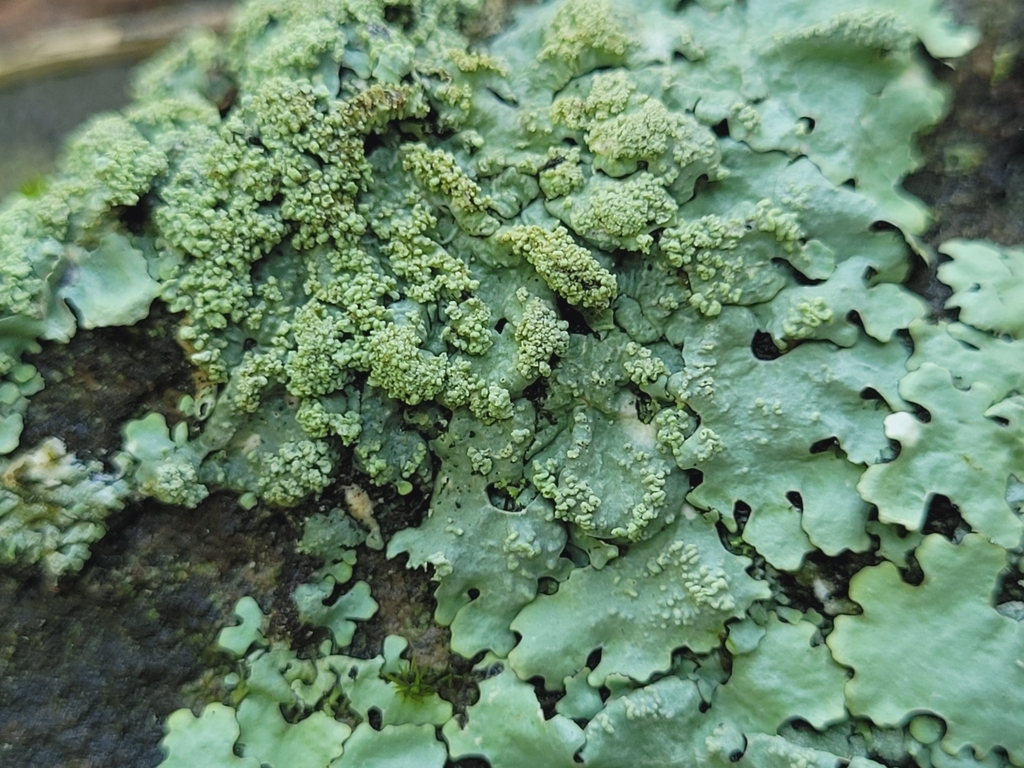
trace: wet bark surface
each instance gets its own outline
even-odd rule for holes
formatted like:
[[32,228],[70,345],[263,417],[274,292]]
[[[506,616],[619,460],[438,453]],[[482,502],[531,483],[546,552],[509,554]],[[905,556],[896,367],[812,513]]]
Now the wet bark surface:
[[958,0],[948,3],[957,19],[980,30],[984,36],[972,52],[948,65],[935,61],[933,73],[950,88],[950,110],[943,123],[918,139],[926,161],[920,170],[904,181],[904,187],[933,208],[934,220],[924,239],[934,247],[951,238],[986,239],[1006,245],[1024,243],[1024,43],[1024,4],[1010,0]]
[[284,572],[294,572],[293,531],[282,519],[255,520],[239,514],[234,499],[217,496],[191,511],[143,503],[131,506],[111,522],[111,532],[93,548],[93,555],[83,572],[52,585],[33,572],[0,571],[0,691],[0,764],[23,768],[49,766],[88,768],[104,766],[154,766],[163,759],[159,747],[163,720],[173,709],[220,697],[220,680],[229,669],[226,658],[212,647],[219,627],[229,621],[235,599],[249,593],[265,604],[284,600],[295,585]]

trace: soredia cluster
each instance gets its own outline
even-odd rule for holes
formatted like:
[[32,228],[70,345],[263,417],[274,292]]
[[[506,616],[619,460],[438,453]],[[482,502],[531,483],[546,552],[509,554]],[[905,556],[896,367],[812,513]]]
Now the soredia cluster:
[[[170,717],[163,766],[437,766],[468,756],[504,766],[992,767],[1024,764],[1024,605],[1004,596],[1020,578],[1024,463],[1024,250],[951,241],[937,277],[953,291],[942,322],[902,284],[917,257],[928,211],[898,186],[918,162],[912,135],[940,118],[945,104],[924,59],[965,53],[973,37],[944,20],[932,0],[561,0],[521,6],[497,37],[471,42],[461,32],[482,11],[473,0],[250,0],[226,41],[200,33],[171,47],[139,72],[132,105],[84,126],[40,194],[8,200],[0,218],[0,562],[37,562],[54,575],[80,569],[109,512],[139,497],[198,510],[210,492],[236,492],[242,513],[302,505],[354,466],[364,490],[430,496],[426,517],[383,541],[362,490],[358,525],[338,512],[310,517],[301,547],[326,563],[295,595],[300,617],[332,635],[312,660],[264,637],[260,606],[244,600],[220,644],[240,660],[232,702]],[[19,446],[24,414],[43,381],[24,356],[85,329],[138,323],[163,302],[197,376],[180,424],[153,412],[127,422],[118,467],[77,460],[58,439]],[[457,714],[402,657],[407,641],[394,635],[374,660],[345,655],[357,626],[379,608],[362,581],[343,592],[366,531],[371,543],[433,575],[438,620],[458,655],[481,658],[477,702]],[[927,527],[938,501],[959,513],[955,526]]]

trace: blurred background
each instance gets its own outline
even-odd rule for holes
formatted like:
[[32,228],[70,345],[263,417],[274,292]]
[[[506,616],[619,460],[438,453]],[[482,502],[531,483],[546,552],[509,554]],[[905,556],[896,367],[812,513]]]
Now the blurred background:
[[0,0],[0,198],[50,172],[64,137],[91,113],[121,107],[126,101],[132,66],[181,32],[192,27],[226,28],[234,3],[229,0]]

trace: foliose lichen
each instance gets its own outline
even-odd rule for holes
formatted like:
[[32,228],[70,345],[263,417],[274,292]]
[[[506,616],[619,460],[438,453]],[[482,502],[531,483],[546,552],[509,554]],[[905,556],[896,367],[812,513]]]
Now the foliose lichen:
[[[300,505],[335,485],[341,466],[359,474],[360,509],[309,517],[300,549],[325,562],[294,594],[300,619],[331,634],[309,658],[263,635],[260,607],[246,601],[219,644],[237,659],[231,703],[169,717],[163,765],[286,766],[439,765],[473,755],[493,765],[930,766],[1024,765],[1020,728],[1021,606],[992,596],[1019,571],[1022,533],[1021,251],[988,244],[950,243],[937,276],[952,288],[958,322],[930,322],[927,305],[903,286],[928,212],[898,186],[917,161],[912,134],[938,119],[945,103],[916,44],[938,57],[966,52],[973,36],[949,23],[932,0],[547,2],[518,8],[497,37],[471,41],[459,30],[482,9],[473,0],[249,0],[225,41],[200,33],[167,49],[139,73],[131,106],[97,119],[71,142],[61,169],[33,199],[14,197],[0,211],[0,559],[64,573],[80,568],[108,513],[134,497],[199,509],[210,492],[238,493],[240,514]],[[56,440],[20,447],[23,417],[43,382],[24,356],[85,328],[136,323],[154,300],[167,304],[198,381],[179,424],[145,412],[127,422],[117,464],[77,461]],[[428,570],[436,583],[434,620],[450,628],[452,651],[479,662],[479,699],[458,716],[438,692],[407,685],[406,640],[392,636],[372,660],[346,655],[358,625],[379,610],[365,581],[346,586],[363,543]],[[367,499],[380,488],[429,497],[424,519],[384,538]],[[944,497],[961,515],[948,539],[927,528],[935,498]],[[544,711],[538,686],[560,701]],[[916,563],[921,582],[900,577]]]

